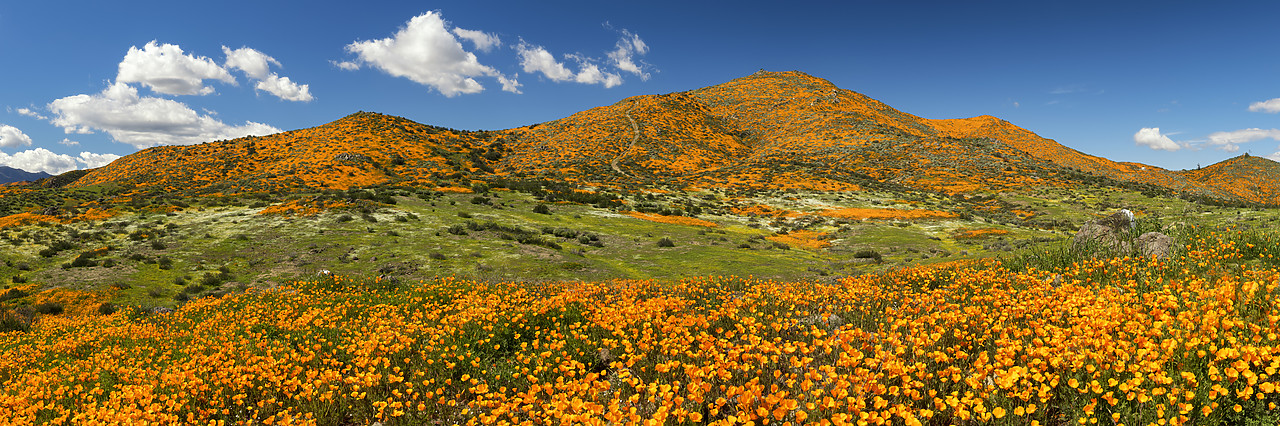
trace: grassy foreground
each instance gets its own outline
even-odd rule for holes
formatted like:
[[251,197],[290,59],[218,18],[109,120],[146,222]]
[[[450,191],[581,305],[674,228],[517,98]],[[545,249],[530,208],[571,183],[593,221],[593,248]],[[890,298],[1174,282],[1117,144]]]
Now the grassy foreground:
[[374,424],[1019,424],[1276,424],[1280,392],[1280,257],[1280,243],[1270,234],[1229,230],[1190,230],[1184,237],[1187,247],[1170,259],[1085,258],[1051,270],[992,262],[908,269],[829,282],[777,282],[731,277],[662,281],[569,282],[544,284],[490,283],[445,279],[411,284],[330,276],[279,288],[194,300],[171,314],[150,314],[138,311],[44,317],[25,331],[0,333],[0,418],[12,424]]

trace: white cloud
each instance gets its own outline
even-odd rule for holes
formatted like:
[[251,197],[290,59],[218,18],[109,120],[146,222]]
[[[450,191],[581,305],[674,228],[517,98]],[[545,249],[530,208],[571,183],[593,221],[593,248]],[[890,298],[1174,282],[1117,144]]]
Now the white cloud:
[[41,147],[9,154],[0,152],[0,165],[16,168],[30,172],[44,172],[55,175],[69,171],[84,168],[94,168],[103,166],[121,157],[114,154],[99,154],[87,152],[82,152],[76,157],[64,154],[56,154]]
[[233,50],[225,46],[221,46],[227,58],[225,64],[227,68],[241,70],[252,79],[258,81],[254,89],[268,92],[283,100],[308,102],[314,99],[309,90],[309,85],[295,83],[287,77],[282,77],[274,72],[270,72],[270,65],[274,64],[278,67],[282,65],[276,59],[252,48],[244,47]]
[[197,57],[185,54],[177,44],[158,44],[153,40],[142,49],[132,46],[118,67],[117,82],[126,83],[137,82],[146,86],[155,92],[172,95],[205,95],[213,92],[213,88],[204,85],[204,80],[216,80],[235,85],[235,79],[223,68],[207,57]]
[[623,83],[619,74],[600,71],[596,65],[583,62],[580,70],[574,79],[577,82],[587,84],[601,84],[608,88],[614,87]]
[[471,42],[475,49],[485,52],[489,52],[495,47],[501,46],[501,40],[495,35],[474,30],[470,30],[454,27],[452,32],[459,37],[467,40]]
[[17,128],[12,126],[0,124],[0,147],[13,147],[31,145],[32,141],[30,137]]
[[1136,144],[1148,147],[1152,149],[1171,151],[1177,151],[1183,147],[1172,140],[1166,135],[1160,133],[1160,129],[1158,128],[1143,128],[1134,134],[1133,138]]
[[288,77],[281,77],[274,73],[272,73],[264,80],[259,81],[255,87],[257,90],[261,90],[269,92],[283,100],[308,102],[314,99],[309,90],[309,85],[305,84],[300,85],[291,81]]
[[15,111],[22,115],[39,119],[44,120],[48,118],[29,108],[21,107],[23,108],[17,108]]
[[1277,152],[1274,153],[1265,157],[1274,161],[1280,162],[1280,146],[1277,147]]
[[96,131],[104,131],[117,141],[141,148],[162,145],[181,145],[253,135],[262,135],[280,132],[281,130],[265,124],[248,121],[239,126],[228,125],[208,115],[201,115],[180,102],[154,97],[140,97],[136,88],[120,82],[115,82],[101,93],[93,95],[75,95],[54,100],[47,107],[55,115],[50,121],[54,124],[62,127],[66,133],[92,133]]
[[502,85],[502,90],[518,94],[522,93],[519,89],[522,85],[517,81],[515,76],[509,78],[504,75],[498,75],[497,78]]
[[1280,98],[1274,98],[1264,101],[1256,102],[1250,105],[1248,110],[1254,112],[1280,113]]
[[543,47],[522,42],[516,47],[521,60],[521,64],[523,71],[531,73],[540,73],[547,78],[557,82],[572,81],[585,84],[600,84],[607,88],[614,87],[623,83],[621,76],[616,73],[602,71],[590,58],[575,54],[565,55],[567,59],[575,60],[579,66],[579,70],[576,74],[558,60]]
[[338,62],[334,64],[344,69],[352,69],[361,64],[372,66],[396,77],[403,77],[435,89],[447,97],[484,91],[484,87],[473,78],[479,76],[498,77],[503,75],[494,69],[479,62],[473,53],[467,51],[447,28],[447,24],[439,13],[433,11],[415,17],[391,37],[377,40],[357,41],[346,46],[347,51],[357,55],[356,61]]
[[330,60],[329,62],[333,65],[343,70],[349,71],[353,71],[357,70],[361,67],[358,63],[351,61],[340,61]]
[[567,81],[574,78],[574,73],[554,58],[554,56],[541,46],[530,45],[526,43],[522,42],[516,48],[521,59],[520,63],[524,72],[531,73],[541,73],[546,77],[554,81]]
[[68,138],[64,138],[62,141],[58,142],[59,144],[67,146],[75,146],[79,145],[79,141],[73,141]]
[[225,66],[230,69],[238,69],[242,71],[251,78],[258,80],[262,80],[266,79],[269,73],[270,64],[281,65],[276,59],[252,48],[244,47],[233,50],[225,46],[221,46],[226,57]]
[[633,56],[642,56],[646,54],[649,49],[647,45],[639,36],[624,29],[622,31],[622,37],[617,41],[615,50],[608,53],[608,57],[613,61],[613,65],[620,70],[632,73],[638,76],[643,80],[647,80],[651,76],[635,63]]
[[95,168],[104,166],[122,157],[114,154],[101,154],[86,152],[81,152],[76,160],[87,168]]
[[1239,150],[1239,144],[1247,143],[1269,138],[1275,140],[1280,140],[1280,129],[1268,129],[1250,128],[1226,132],[1217,132],[1213,133],[1208,136],[1208,144],[1218,147],[1218,149],[1230,152],[1234,152]]

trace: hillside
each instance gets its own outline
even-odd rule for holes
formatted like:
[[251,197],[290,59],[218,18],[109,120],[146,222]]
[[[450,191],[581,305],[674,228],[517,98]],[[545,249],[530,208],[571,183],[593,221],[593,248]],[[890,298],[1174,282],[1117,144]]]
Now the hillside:
[[360,112],[321,126],[259,137],[248,137],[189,146],[162,146],[141,151],[89,172],[69,186],[80,187],[109,183],[127,184],[143,190],[158,190],[166,193],[223,194],[292,191],[311,189],[342,189],[397,182],[419,185],[434,185],[437,180],[458,179],[471,174],[469,156],[473,150],[482,149],[478,134],[424,125],[398,117]]
[[1212,166],[1197,172],[1174,172],[1143,164],[1117,162],[1078,151],[992,116],[957,119],[926,119],[902,112],[878,101],[801,72],[760,72],[725,83],[685,92],[634,97],[548,122],[507,130],[469,132],[424,125],[399,117],[360,112],[318,127],[188,146],[164,146],[141,151],[88,173],[65,186],[81,189],[115,184],[125,194],[169,194],[210,195],[282,193],[388,185],[423,187],[468,187],[478,181],[541,179],[591,186],[632,190],[656,187],[689,188],[855,190],[878,188],[893,191],[921,190],[951,194],[977,194],[1036,187],[1059,188],[1122,186],[1144,191],[1167,191],[1227,201],[1280,204],[1280,194],[1266,164]]
[[1222,161],[1200,169],[1183,171],[1178,174],[1189,180],[1222,193],[1254,202],[1274,204],[1280,199],[1280,163],[1262,157],[1243,155]]

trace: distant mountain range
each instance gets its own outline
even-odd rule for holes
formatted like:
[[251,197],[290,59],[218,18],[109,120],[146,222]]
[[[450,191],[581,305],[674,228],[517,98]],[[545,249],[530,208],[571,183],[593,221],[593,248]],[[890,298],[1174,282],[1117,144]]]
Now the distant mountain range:
[[186,146],[163,146],[134,153],[65,184],[73,187],[113,183],[169,193],[222,194],[345,188],[381,184],[439,187],[471,185],[473,181],[500,179],[548,179],[605,187],[630,187],[853,190],[884,187],[966,194],[988,193],[1031,186],[1073,187],[1079,185],[1123,186],[1138,190],[1167,192],[1230,201],[1280,205],[1280,164],[1260,157],[1237,157],[1198,170],[1176,171],[1085,154],[993,116],[960,119],[927,119],[904,113],[873,99],[801,72],[761,72],[714,86],[672,94],[638,96],[545,123],[498,131],[461,131],[416,123],[400,117],[362,112],[314,128]]
[[42,172],[36,172],[34,173],[15,168],[4,166],[0,166],[0,184],[27,181],[33,181],[44,178],[51,177],[52,175]]

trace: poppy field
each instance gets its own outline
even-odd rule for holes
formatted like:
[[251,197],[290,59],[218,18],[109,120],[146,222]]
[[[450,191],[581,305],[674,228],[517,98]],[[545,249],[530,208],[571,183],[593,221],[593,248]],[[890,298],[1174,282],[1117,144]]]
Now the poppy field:
[[12,424],[549,424],[1274,424],[1280,395],[1280,297],[1280,243],[1267,232],[1201,228],[1184,231],[1185,249],[1166,259],[1121,257],[1083,259],[1053,270],[983,261],[901,269],[825,282],[776,282],[743,277],[718,277],[665,281],[490,283],[445,278],[414,283],[332,276],[193,301],[169,314],[126,309],[112,314],[47,316],[23,330],[0,334],[0,416]]

